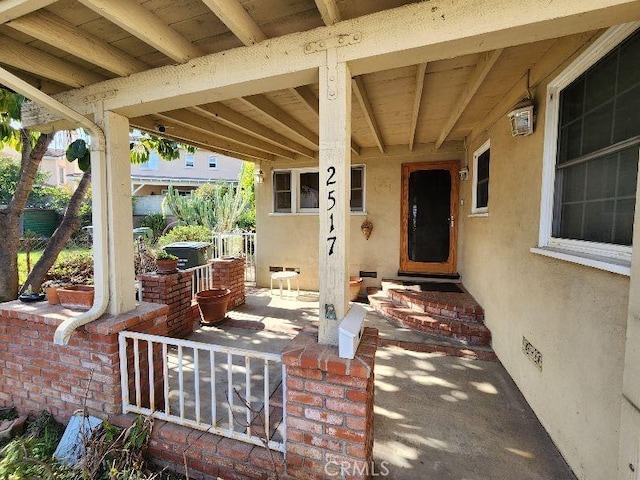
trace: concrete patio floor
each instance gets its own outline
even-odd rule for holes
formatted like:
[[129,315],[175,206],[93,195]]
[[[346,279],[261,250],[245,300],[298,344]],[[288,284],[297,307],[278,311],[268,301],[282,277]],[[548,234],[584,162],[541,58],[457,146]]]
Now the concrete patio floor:
[[[571,480],[575,478],[504,368],[497,362],[488,362],[410,351],[391,346],[380,347],[376,356],[375,438],[374,457],[379,474],[387,473],[386,478],[401,480],[497,479],[540,480]],[[219,327],[202,327],[191,336],[190,340],[279,353],[301,327],[317,324],[318,312],[317,292],[302,292],[298,298],[293,291],[282,299],[276,291],[272,297],[267,289],[248,289],[246,304],[228,313],[229,321]],[[369,311],[365,325],[379,329],[381,338],[413,342],[424,341],[423,334],[396,327],[365,305]]]

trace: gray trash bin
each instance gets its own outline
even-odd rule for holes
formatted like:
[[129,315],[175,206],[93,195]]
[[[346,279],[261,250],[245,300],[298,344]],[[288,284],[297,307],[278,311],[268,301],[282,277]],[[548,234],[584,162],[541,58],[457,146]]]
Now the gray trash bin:
[[205,242],[184,242],[175,242],[164,247],[164,250],[169,253],[178,257],[178,269],[186,269],[206,264],[210,257],[210,251],[211,243]]

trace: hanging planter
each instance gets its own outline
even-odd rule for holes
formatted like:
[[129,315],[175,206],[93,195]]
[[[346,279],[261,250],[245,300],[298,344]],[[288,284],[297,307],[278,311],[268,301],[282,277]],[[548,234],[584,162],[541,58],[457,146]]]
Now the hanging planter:
[[361,230],[366,240],[368,240],[372,232],[373,228],[373,223],[366,218],[365,219],[361,225]]

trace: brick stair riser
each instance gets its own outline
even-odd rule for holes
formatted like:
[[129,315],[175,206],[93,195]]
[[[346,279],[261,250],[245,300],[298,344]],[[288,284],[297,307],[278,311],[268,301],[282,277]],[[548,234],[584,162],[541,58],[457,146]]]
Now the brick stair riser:
[[387,293],[392,300],[409,308],[418,312],[430,314],[455,319],[466,322],[473,322],[482,324],[484,320],[484,314],[462,311],[451,310],[442,306],[434,306],[406,296],[402,291],[397,291],[389,290]]
[[430,322],[426,319],[422,319],[412,311],[403,310],[398,308],[394,303],[386,300],[377,299],[372,297],[369,302],[375,309],[396,321],[400,325],[432,335],[448,339],[452,338],[473,345],[480,345],[489,346],[491,342],[491,335],[489,330],[482,324],[473,324],[463,323],[458,320],[439,317],[429,317]]

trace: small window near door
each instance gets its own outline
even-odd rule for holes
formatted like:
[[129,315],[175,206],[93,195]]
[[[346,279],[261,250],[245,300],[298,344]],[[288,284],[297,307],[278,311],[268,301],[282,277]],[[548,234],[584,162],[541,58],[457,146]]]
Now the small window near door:
[[217,157],[215,156],[209,156],[208,159],[208,164],[210,169],[217,169]]
[[195,162],[195,160],[194,155],[190,154],[186,154],[184,158],[185,158],[185,167],[188,168],[194,168]]
[[473,187],[472,214],[488,213],[489,191],[490,165],[490,141],[486,141],[473,155]]
[[287,171],[283,171],[281,172],[274,172],[273,178],[274,190],[274,212],[291,213],[291,172]]

